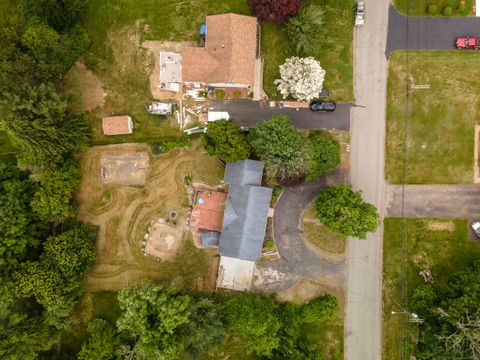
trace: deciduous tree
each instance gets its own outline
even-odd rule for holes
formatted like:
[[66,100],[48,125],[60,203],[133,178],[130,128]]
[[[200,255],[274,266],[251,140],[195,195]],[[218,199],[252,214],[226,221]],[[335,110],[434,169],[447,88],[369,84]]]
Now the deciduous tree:
[[59,32],[70,27],[80,20],[87,0],[22,0],[20,4],[20,8],[23,20],[27,22],[32,18],[38,18],[44,21]]
[[240,295],[232,298],[227,301],[228,320],[232,328],[245,339],[247,352],[254,353],[259,356],[264,356],[268,357],[272,355],[273,350],[277,349],[280,345],[278,333],[281,325],[276,313],[278,309],[277,306],[271,297],[264,297],[250,293],[244,293]]
[[140,358],[151,359],[176,359],[183,346],[181,334],[182,326],[188,323],[190,314],[189,308],[190,296],[177,294],[173,288],[165,292],[160,286],[150,285],[144,288],[134,288],[121,290],[118,295],[118,299],[121,311],[117,324],[119,330],[128,332],[132,338],[136,340],[135,351]]
[[41,219],[48,222],[59,221],[74,216],[75,212],[75,208],[72,203],[72,192],[80,185],[81,175],[80,171],[72,162],[68,162],[62,166],[52,171],[45,171],[41,174],[40,185],[33,197],[31,204],[32,208]]
[[253,130],[249,136],[249,140],[256,153],[265,163],[267,173],[271,176],[279,178],[282,181],[290,179],[302,178],[306,172],[308,155],[303,145],[303,137],[300,133],[296,131],[289,119],[283,115],[278,115],[260,124]]
[[291,57],[286,59],[285,63],[279,67],[281,78],[274,81],[277,88],[285,99],[290,95],[294,98],[300,101],[310,101],[319,95],[322,89],[325,76],[325,70],[323,70],[319,62],[312,57],[301,58],[297,57]]
[[326,135],[319,133],[311,134],[307,139],[307,147],[309,156],[307,174],[307,179],[314,179],[329,173],[337,167],[340,162],[340,155],[339,144]]
[[320,37],[323,23],[323,17],[324,13],[320,4],[315,2],[309,1],[304,4],[298,14],[289,20],[287,24],[287,33],[292,42],[296,46],[297,54],[302,55],[313,55],[312,53]]
[[102,319],[94,319],[89,324],[87,329],[88,337],[87,342],[84,343],[81,350],[77,356],[77,360],[110,360],[116,357],[115,355],[121,344],[115,328],[108,322]]
[[378,227],[379,217],[374,206],[368,203],[364,202],[359,191],[355,192],[349,186],[343,185],[336,185],[320,192],[315,201],[316,205],[317,215],[322,222],[333,232],[347,236],[354,236],[362,239],[366,238],[366,234],[375,230]]
[[240,160],[247,159],[250,155],[251,149],[244,132],[239,126],[228,121],[229,120],[222,119],[209,124],[208,131],[203,138],[203,143],[205,148],[210,155],[217,156],[225,162],[235,162]]
[[330,320],[334,319],[337,313],[338,309],[338,303],[337,298],[329,294],[326,294],[318,298],[312,300],[303,306],[301,310],[301,322],[306,323],[320,323],[326,320]]

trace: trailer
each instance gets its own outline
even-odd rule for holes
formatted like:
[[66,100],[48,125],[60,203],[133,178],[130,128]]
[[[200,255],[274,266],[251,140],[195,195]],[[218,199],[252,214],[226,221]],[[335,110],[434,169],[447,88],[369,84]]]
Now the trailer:
[[162,115],[166,116],[167,115],[171,115],[173,112],[173,105],[172,103],[160,102],[153,102],[151,103],[145,106],[145,107],[148,113],[152,115]]

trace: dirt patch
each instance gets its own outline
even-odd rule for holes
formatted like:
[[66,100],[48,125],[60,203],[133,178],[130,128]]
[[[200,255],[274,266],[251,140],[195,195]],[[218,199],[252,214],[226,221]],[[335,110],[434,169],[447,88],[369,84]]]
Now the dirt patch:
[[309,301],[326,293],[332,293],[337,295],[342,294],[341,289],[329,287],[308,279],[303,278],[298,281],[291,287],[285,290],[280,292],[277,297],[279,301],[290,301],[299,304],[303,304]]
[[[190,210],[184,180],[185,176],[189,175],[197,181],[216,186],[223,177],[224,167],[217,159],[206,154],[198,143],[194,143],[192,147],[173,150],[158,156],[152,156],[150,146],[143,144],[123,144],[93,147],[81,155],[80,162],[83,176],[81,185],[76,195],[76,200],[79,205],[78,219],[98,226],[97,246],[97,263],[87,275],[85,281],[88,291],[117,290],[140,280],[153,279],[174,279],[179,284],[203,276],[207,280],[209,259],[214,254],[208,251],[198,249],[193,245],[191,233],[186,230]],[[107,184],[103,183],[100,168],[101,159],[104,154],[133,154],[143,152],[147,154],[151,160],[144,187]],[[143,256],[142,243],[152,219],[167,218],[172,210],[178,214],[175,227],[180,233],[174,235],[181,240],[173,262],[158,261],[152,256]],[[108,200],[106,203],[103,195],[108,191]]]
[[103,84],[99,78],[94,73],[87,69],[83,62],[77,61],[72,67],[68,73],[67,76],[68,81],[73,82],[78,86],[78,90],[81,94],[81,102],[82,110],[89,111],[99,107],[103,107],[107,93],[104,89]]
[[106,153],[102,154],[100,162],[102,181],[105,184],[134,185],[144,185],[146,180],[149,163],[149,157],[147,152],[141,152],[131,153],[125,152],[127,153],[120,154]]
[[182,49],[186,47],[195,46],[197,42],[191,41],[178,42],[158,41],[146,41],[141,44],[146,49],[147,49],[154,62],[150,75],[150,90],[154,99],[163,100],[173,100],[180,101],[182,98],[182,91],[178,92],[164,91],[159,89],[160,63],[159,54],[160,50],[175,52],[180,53]]
[[171,226],[165,223],[164,219],[158,219],[149,227],[148,238],[146,242],[145,252],[147,255],[151,255],[162,260],[169,261],[173,260],[181,244],[183,236],[183,231],[173,226]]
[[447,231],[451,232],[455,231],[455,224],[452,222],[447,221],[443,222],[441,222],[429,221],[427,224],[428,230],[433,231]]

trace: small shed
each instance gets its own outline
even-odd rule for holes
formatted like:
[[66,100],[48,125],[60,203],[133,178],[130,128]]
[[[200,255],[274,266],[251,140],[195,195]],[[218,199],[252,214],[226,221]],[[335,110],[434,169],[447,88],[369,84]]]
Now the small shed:
[[131,134],[133,131],[133,125],[132,118],[126,114],[122,116],[117,116],[103,117],[102,122],[102,127],[104,135],[114,135]]
[[209,111],[208,114],[208,122],[211,122],[223,119],[229,120],[230,118],[230,116],[228,112],[213,111]]

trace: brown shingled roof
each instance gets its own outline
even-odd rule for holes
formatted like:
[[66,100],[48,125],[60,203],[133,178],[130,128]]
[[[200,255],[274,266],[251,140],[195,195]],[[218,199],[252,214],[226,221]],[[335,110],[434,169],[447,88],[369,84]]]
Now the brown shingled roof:
[[206,17],[206,40],[204,48],[183,48],[182,53],[182,79],[186,82],[221,83],[235,83],[253,85],[255,62],[257,54],[257,18],[229,13],[209,16]]
[[104,117],[102,120],[102,126],[104,134],[109,135],[131,134],[133,130],[133,126],[131,126],[131,118],[127,114],[123,116],[118,116]]

